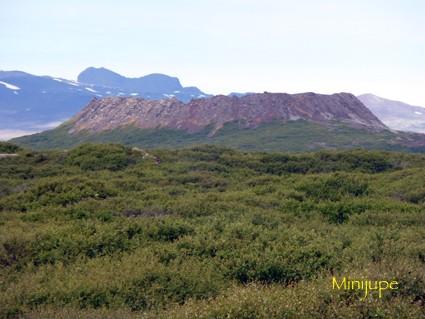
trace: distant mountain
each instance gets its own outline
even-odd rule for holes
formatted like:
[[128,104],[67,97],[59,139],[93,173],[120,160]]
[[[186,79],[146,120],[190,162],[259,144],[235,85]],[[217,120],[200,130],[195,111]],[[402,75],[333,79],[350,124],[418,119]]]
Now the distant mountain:
[[237,92],[232,92],[229,94],[228,95],[232,97],[232,96],[241,97],[245,95],[252,94],[256,93],[254,92],[247,92],[243,93]]
[[79,82],[47,76],[38,76],[19,71],[0,71],[0,139],[25,134],[29,134],[54,127],[77,113],[94,97],[121,96],[141,96],[149,99],[176,98],[187,103],[190,99],[208,96],[195,87],[182,87],[178,79],[164,75],[154,74],[135,79],[130,79],[103,68],[98,69],[88,68],[79,75]]
[[199,144],[217,144],[250,150],[310,151],[319,149],[360,148],[396,150],[425,151],[425,135],[391,131],[354,96],[347,93],[328,95],[309,93],[295,94],[266,93],[262,94],[248,94],[240,97],[223,95],[202,99],[197,99],[185,104],[174,98],[156,101],[137,98],[111,97],[93,100],[80,112],[69,121],[53,130],[13,140],[13,142],[23,146],[35,148],[68,148],[84,142],[117,142],[146,148],[157,147],[184,147]]
[[130,92],[130,95],[144,97],[150,99],[160,99],[170,97],[175,97],[184,102],[190,101],[192,98],[205,97],[206,95],[196,87],[183,87],[178,78],[162,74],[152,74],[136,78],[127,78],[105,68],[99,68],[89,67],[78,75],[78,82],[98,86],[110,88],[118,88],[125,92]]
[[403,131],[410,131],[414,132],[425,133],[425,108],[417,106],[412,106],[402,102],[385,99],[372,94],[366,94],[358,96],[358,97],[382,122],[392,129]]
[[0,70],[0,130],[8,130],[9,132],[24,131],[29,132],[38,131],[52,127],[69,118],[77,112],[97,94],[94,89],[90,87],[86,88],[72,81],[45,76],[35,76],[27,73],[16,71],[6,72]]

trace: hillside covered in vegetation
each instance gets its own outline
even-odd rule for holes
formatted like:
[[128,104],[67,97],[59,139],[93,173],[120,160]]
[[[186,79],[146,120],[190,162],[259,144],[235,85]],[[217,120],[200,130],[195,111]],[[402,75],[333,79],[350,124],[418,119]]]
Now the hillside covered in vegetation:
[[182,130],[164,128],[156,129],[141,129],[130,125],[100,132],[92,133],[82,131],[78,133],[70,134],[69,131],[72,127],[72,123],[67,122],[55,129],[27,136],[17,138],[11,141],[24,147],[41,150],[48,149],[67,149],[85,143],[116,143],[145,148],[176,148],[191,147],[202,144],[206,144],[229,147],[241,150],[260,151],[291,151],[302,152],[338,149],[353,149],[360,148],[378,150],[425,152],[425,135],[405,132],[397,132],[386,130],[375,132],[349,127],[340,123],[334,123],[327,125],[322,125],[302,120],[298,120],[285,123],[273,122],[260,125],[255,128],[242,128],[236,123],[228,123],[211,137],[211,126],[193,134]]
[[[326,151],[299,154],[246,152],[210,145],[178,150],[143,150],[115,144],[85,144],[66,151],[31,151],[0,143],[0,153],[17,153],[18,156],[0,158],[0,318],[263,318],[424,318],[425,311],[425,155],[358,150],[344,151]],[[381,299],[376,297],[361,301],[358,292],[332,290],[332,276],[374,280],[398,280],[400,289],[385,292]]]

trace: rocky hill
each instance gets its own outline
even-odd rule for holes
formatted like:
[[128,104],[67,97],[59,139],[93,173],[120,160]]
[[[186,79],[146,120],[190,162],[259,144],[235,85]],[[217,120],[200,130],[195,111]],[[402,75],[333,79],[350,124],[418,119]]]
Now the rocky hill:
[[128,97],[117,97],[95,98],[79,113],[56,129],[12,140],[17,144],[35,149],[60,148],[69,148],[85,142],[120,143],[145,148],[177,148],[203,144],[213,144],[248,150],[275,151],[311,151],[321,149],[341,149],[358,148],[421,152],[425,151],[425,135],[393,131],[388,128],[374,115],[352,94],[344,93],[325,95],[310,93],[295,94],[273,93],[247,94],[240,96],[219,96],[197,99],[184,103],[174,98],[154,101],[140,98]]
[[198,132],[206,128],[210,128],[210,135],[213,135],[227,123],[237,123],[240,128],[255,128],[262,124],[269,123],[275,121],[284,122],[300,120],[323,124],[336,122],[345,124],[351,127],[377,131],[385,130],[386,126],[381,122],[352,94],[344,93],[325,95],[311,93],[295,94],[273,93],[265,93],[261,94],[251,94],[239,97],[221,95],[206,99],[195,99],[185,104],[176,99],[170,99],[155,101],[136,98],[112,97],[101,99],[94,99],[79,113],[71,120],[72,126],[68,133],[74,134],[80,132],[97,133],[131,125],[143,129],[159,129],[164,128],[181,130],[192,133]]

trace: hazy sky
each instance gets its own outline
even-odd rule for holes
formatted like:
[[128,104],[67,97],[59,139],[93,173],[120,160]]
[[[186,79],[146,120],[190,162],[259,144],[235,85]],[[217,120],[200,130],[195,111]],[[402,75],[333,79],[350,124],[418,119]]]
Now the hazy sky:
[[313,91],[323,93],[346,91],[358,94],[370,92],[385,97],[425,106],[425,1],[421,0],[275,0],[168,0],[137,1],[123,0],[69,0],[65,1],[51,0],[0,0],[0,69],[6,70],[17,69],[40,75],[51,75],[75,79],[80,71],[89,66],[103,66],[127,76],[139,76],[155,72],[160,72],[179,77],[183,85],[195,85],[209,93],[221,93],[254,91],[297,92]]

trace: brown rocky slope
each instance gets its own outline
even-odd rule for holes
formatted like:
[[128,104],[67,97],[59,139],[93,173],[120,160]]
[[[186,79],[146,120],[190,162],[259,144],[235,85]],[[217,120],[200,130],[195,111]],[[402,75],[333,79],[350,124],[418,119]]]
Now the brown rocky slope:
[[168,128],[182,130],[189,132],[196,132],[211,126],[211,135],[215,134],[224,124],[234,122],[245,128],[255,128],[261,124],[276,121],[284,122],[303,119],[312,122],[325,124],[335,122],[340,122],[352,127],[366,129],[370,131],[381,131],[388,128],[353,95],[348,93],[341,93],[329,95],[310,93],[293,94],[277,93],[248,94],[241,97],[220,95],[209,98],[191,100],[187,103],[183,103],[175,99],[168,99],[156,101],[130,97],[111,97],[100,99],[94,99],[80,112],[71,121],[72,126],[68,133],[77,133],[82,132],[97,133],[130,125],[143,129]]

